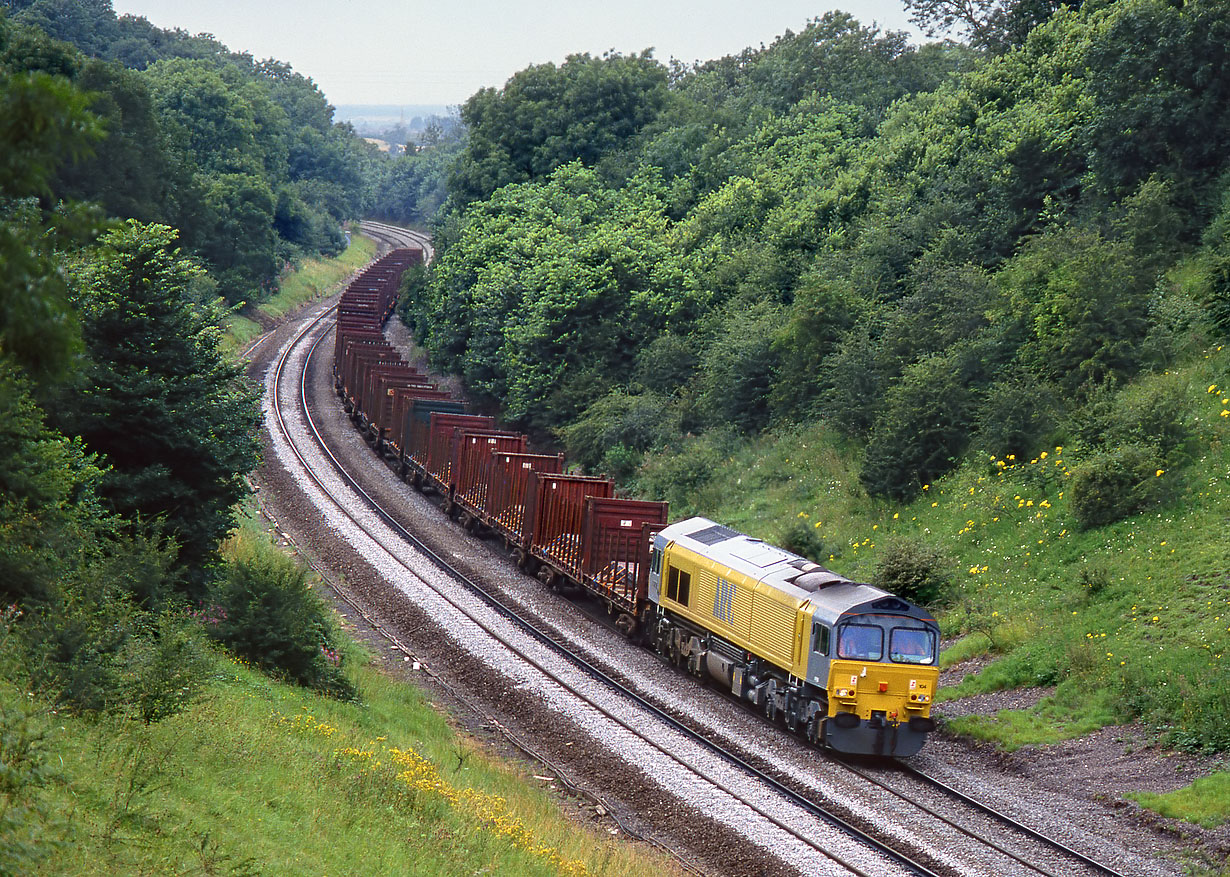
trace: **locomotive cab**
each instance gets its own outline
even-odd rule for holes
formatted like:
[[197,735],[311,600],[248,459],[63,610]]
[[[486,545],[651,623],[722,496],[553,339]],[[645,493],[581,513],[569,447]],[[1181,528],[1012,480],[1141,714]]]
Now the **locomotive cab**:
[[842,752],[904,756],[916,754],[935,725],[929,714],[938,678],[938,630],[933,619],[922,610],[897,597],[887,596],[844,610],[833,618],[831,627],[816,619],[813,641],[816,645],[808,672],[813,680],[822,682],[828,693],[828,706],[820,734],[822,741]]

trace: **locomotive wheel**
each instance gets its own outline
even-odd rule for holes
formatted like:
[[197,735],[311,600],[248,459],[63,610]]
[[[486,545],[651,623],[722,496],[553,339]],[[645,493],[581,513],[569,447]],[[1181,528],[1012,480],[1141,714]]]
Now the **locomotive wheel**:
[[806,721],[804,735],[807,741],[818,745],[819,741],[819,714],[815,714]]

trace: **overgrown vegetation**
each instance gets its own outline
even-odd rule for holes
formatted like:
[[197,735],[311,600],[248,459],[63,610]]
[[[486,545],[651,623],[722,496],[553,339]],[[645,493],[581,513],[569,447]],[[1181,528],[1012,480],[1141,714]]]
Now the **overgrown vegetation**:
[[366,195],[365,177],[373,175],[378,161],[371,148],[347,127],[333,122],[333,110],[315,84],[283,63],[232,52],[209,36],[157,29],[141,16],[117,16],[109,1],[67,4],[54,0],[5,0],[0,62],[12,76],[49,77],[76,90],[78,106],[89,110],[92,143],[55,168],[47,188],[58,198],[95,202],[107,216],[164,224],[177,229],[183,246],[208,267],[215,290],[231,305],[263,299],[272,292],[283,264],[315,254],[335,255],[345,247],[340,222],[361,215]]
[[[98,60],[119,50],[111,4],[6,3],[14,18],[0,14],[0,366],[0,596],[5,607],[1,682],[7,704],[29,703],[36,711],[6,708],[0,722],[6,782],[5,832],[0,857],[17,872],[43,854],[37,828],[54,826],[38,803],[45,777],[38,765],[38,708],[86,720],[158,725],[195,706],[207,695],[217,658],[196,608],[221,604],[232,622],[211,632],[236,652],[255,653],[272,672],[339,697],[353,698],[326,608],[308,590],[298,569],[262,557],[219,553],[258,459],[256,394],[220,350],[220,324],[230,302],[257,291],[289,255],[331,249],[343,237],[338,221],[356,205],[357,180],[330,168],[328,183],[313,187],[307,166],[349,149],[346,133],[291,136],[291,118],[328,109],[314,85],[273,62],[255,66],[211,41],[158,31],[135,19],[123,23],[129,56],[143,40],[150,52],[130,69]],[[295,211],[295,191],[337,198],[310,221],[327,232],[328,241],[284,235],[262,211],[263,193],[276,188]],[[41,21],[83,48],[55,41],[33,24]],[[193,104],[194,89],[208,90],[215,101]],[[184,220],[184,232],[148,219]],[[204,120],[206,103],[224,116]]]
[[[1107,723],[1142,719],[1170,746],[1230,751],[1228,559],[1230,376],[1230,13],[1214,0],[966,4],[910,0],[918,22],[962,29],[970,42],[919,46],[832,12],[762,48],[688,68],[618,53],[532,67],[466,101],[458,136],[437,132],[402,159],[385,161],[336,123],[320,90],[285,65],[233,53],[211,39],[161,30],[100,3],[9,0],[0,32],[0,590],[13,607],[4,649],[10,693],[36,691],[33,707],[0,714],[5,777],[0,865],[83,867],[51,816],[55,794],[41,754],[49,709],[121,728],[123,770],[94,829],[106,867],[123,870],[141,853],[113,844],[149,821],[189,825],[201,871],[248,869],[247,847],[229,848],[187,819],[133,809],[175,750],[169,737],[219,701],[208,679],[216,660],[203,629],[283,677],[353,700],[353,678],[340,668],[337,636],[297,568],[256,556],[218,554],[255,455],[253,398],[218,351],[222,309],[266,297],[286,263],[342,247],[341,221],[371,206],[387,217],[435,220],[438,266],[410,273],[401,309],[440,367],[463,375],[472,393],[542,439],[557,438],[584,467],[616,473],[628,490],[671,502],[675,516],[698,511],[934,605],[953,643],[944,661],[989,654],[991,664],[944,696],[1035,684],[1056,688],[1035,710],[959,725],[1010,746],[1056,739]],[[452,858],[473,824],[461,821],[424,871]],[[483,846],[482,860],[535,868],[517,854]],[[361,771],[351,794],[368,795],[376,782]],[[26,812],[46,836],[17,825]]]
[[359,694],[342,669],[343,651],[330,609],[312,589],[307,571],[292,558],[271,551],[249,532],[241,531],[228,541],[226,568],[208,598],[202,602],[196,613],[211,634],[233,654],[274,675],[342,699],[355,700]]
[[[910,7],[929,27],[963,26],[971,43],[915,46],[834,12],[765,47],[654,78],[646,56],[578,59],[565,67],[534,67],[462,108],[472,136],[457,165],[458,188],[438,219],[438,265],[406,291],[402,311],[442,368],[462,374],[472,392],[539,437],[555,436],[585,468],[616,474],[629,492],[672,502],[672,517],[701,512],[937,606],[957,657],[990,652],[997,660],[956,693],[1002,686],[1057,685],[1029,723],[1065,735],[1106,722],[1145,719],[1168,744],[1212,751],[1230,749],[1225,653],[1230,646],[1224,556],[1227,385],[1225,275],[1230,208],[1230,17],[1223,3],[1138,0],[1071,6],[999,3],[961,7],[929,0]],[[571,140],[572,123],[617,108],[555,100],[542,127],[523,123],[536,94],[571,94],[581,73],[638,87],[618,94],[637,109],[596,156]]]
[[[350,873],[435,875],[446,873],[653,875],[677,873],[674,864],[560,816],[552,785],[499,763],[489,752],[451,731],[446,719],[410,687],[368,667],[355,646],[342,647],[356,658],[349,677],[365,693],[362,706],[313,695],[300,688],[277,683],[240,660],[210,654],[208,694],[182,711],[149,725],[117,717],[84,719],[53,712],[45,700],[30,697],[5,674],[0,689],[0,865],[4,873],[102,875],[121,873]],[[0,643],[0,661],[17,661],[11,642]]]
[[[453,196],[437,222],[440,261],[428,283],[417,283],[403,310],[441,367],[464,376],[471,391],[501,406],[508,419],[543,432],[558,430],[591,468],[603,464],[586,435],[626,436],[630,410],[661,410],[657,429],[639,428],[606,465],[627,472],[648,449],[667,445],[681,433],[730,428],[747,435],[793,423],[831,425],[861,445],[860,481],[872,496],[903,501],[958,465],[968,449],[1027,455],[1078,431],[1100,397],[1150,369],[1162,368],[1217,332],[1226,189],[1225,127],[1228,19],[1219,4],[1127,0],[1056,12],[1019,40],[998,20],[994,51],[980,54],[955,45],[916,47],[834,13],[757,51],[671,73],[644,56],[584,58],[524,70],[501,91],[484,91],[462,109],[470,137],[455,166]],[[1134,475],[1176,449],[1160,447],[1090,469],[1089,489],[1118,493],[1100,516],[1126,514],[1151,501]],[[646,384],[645,366],[680,338],[690,357],[666,387]],[[605,114],[622,114],[627,122],[596,142],[577,134]],[[1165,34],[1158,44],[1136,45],[1140,31]],[[1180,282],[1163,280],[1178,265],[1190,266]],[[1107,454],[1117,454],[1118,435],[1104,435]],[[1174,119],[1192,118],[1201,142]]]

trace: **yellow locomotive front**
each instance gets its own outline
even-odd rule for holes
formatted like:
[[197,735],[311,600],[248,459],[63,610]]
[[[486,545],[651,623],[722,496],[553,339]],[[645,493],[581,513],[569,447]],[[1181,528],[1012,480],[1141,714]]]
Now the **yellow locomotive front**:
[[[937,653],[938,633],[928,615],[921,618],[917,608],[896,597],[886,597],[864,603],[837,614],[827,652],[816,654],[817,670],[827,661],[827,680],[828,702],[822,737],[827,744],[842,752],[907,756],[917,752],[935,726],[930,713],[938,680]],[[822,617],[813,622],[818,629],[829,628]]]

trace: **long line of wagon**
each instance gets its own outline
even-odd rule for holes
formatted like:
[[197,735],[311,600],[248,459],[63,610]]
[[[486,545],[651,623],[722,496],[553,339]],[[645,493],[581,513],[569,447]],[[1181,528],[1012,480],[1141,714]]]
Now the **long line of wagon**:
[[439,495],[443,510],[471,530],[493,533],[515,554],[519,565],[556,590],[583,589],[603,600],[622,631],[636,637],[651,608],[647,598],[650,552],[653,536],[667,524],[668,503],[616,498],[611,479],[566,473],[562,454],[534,453],[524,434],[500,429],[492,417],[468,412],[467,404],[407,363],[382,332],[395,304],[402,273],[422,259],[420,251],[398,248],[372,265],[348,286],[338,303],[334,366],[335,385],[347,412],[379,454],[393,465],[400,477],[420,490]]

